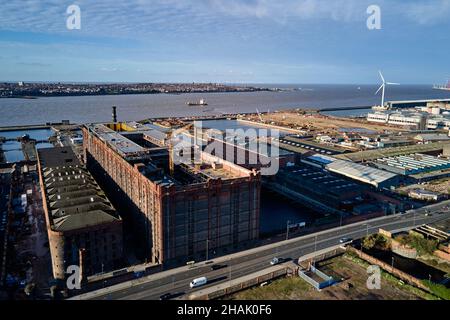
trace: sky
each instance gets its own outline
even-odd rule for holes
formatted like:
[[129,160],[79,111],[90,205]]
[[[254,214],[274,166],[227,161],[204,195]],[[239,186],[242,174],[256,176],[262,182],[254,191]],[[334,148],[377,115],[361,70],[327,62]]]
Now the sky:
[[[445,83],[450,77],[450,0],[182,0],[134,0],[120,1],[98,0],[4,0],[0,9],[0,81],[147,82],[213,82],[236,83],[307,83],[368,84],[379,83],[378,69],[382,71],[388,81],[406,84],[424,84]],[[81,29],[69,30],[66,24],[68,18],[67,9],[72,4],[80,7]],[[378,5],[381,13],[381,29],[369,30],[367,26],[369,5]]]

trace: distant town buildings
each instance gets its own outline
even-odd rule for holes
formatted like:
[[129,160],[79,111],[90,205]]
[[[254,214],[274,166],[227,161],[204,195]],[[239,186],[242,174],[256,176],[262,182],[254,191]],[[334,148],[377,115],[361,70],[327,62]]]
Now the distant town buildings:
[[5,97],[25,97],[48,96],[67,96],[90,95],[109,95],[132,94],[178,93],[195,93],[218,92],[241,92],[266,91],[270,89],[245,86],[226,85],[217,83],[187,83],[183,84],[161,83],[146,83],[102,84],[82,84],[60,83],[29,83],[19,82],[17,83],[0,83],[0,98]]

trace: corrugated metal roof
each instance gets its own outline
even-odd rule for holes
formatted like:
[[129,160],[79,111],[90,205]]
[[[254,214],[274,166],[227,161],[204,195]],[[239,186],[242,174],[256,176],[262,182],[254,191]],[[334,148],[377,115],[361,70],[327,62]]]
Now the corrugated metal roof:
[[366,166],[343,160],[337,160],[329,164],[326,167],[329,171],[337,173],[356,180],[376,186],[386,181],[396,177],[397,175],[390,172]]

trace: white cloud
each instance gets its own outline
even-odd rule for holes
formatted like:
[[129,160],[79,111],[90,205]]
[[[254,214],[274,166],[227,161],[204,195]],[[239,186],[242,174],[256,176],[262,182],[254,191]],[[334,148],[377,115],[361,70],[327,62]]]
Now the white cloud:
[[404,9],[408,17],[414,21],[422,25],[427,24],[434,24],[439,23],[448,19],[450,12],[450,0],[434,0],[424,3],[416,3],[405,5]]
[[[369,4],[373,4],[374,0],[225,0],[133,0],[123,1],[101,0],[75,0],[71,1],[49,0],[10,0],[4,2],[0,11],[0,30],[25,31],[52,33],[66,33],[73,32],[86,36],[104,36],[142,38],[156,34],[162,34],[169,36],[180,34],[193,35],[200,35],[204,32],[246,32],[250,34],[259,32],[257,21],[265,21],[269,23],[286,24],[298,21],[308,21],[316,19],[347,22],[360,21],[367,19],[366,9]],[[450,13],[450,0],[431,0],[427,2],[412,0],[407,2],[396,0],[376,0],[382,8],[382,12],[400,19],[405,17],[419,24],[445,21]],[[66,26],[66,7],[73,3],[77,4],[81,7],[82,29],[78,31],[67,31]]]
[[364,1],[352,0],[337,0],[333,1],[325,0],[289,0],[281,1],[259,0],[250,1],[234,0],[212,0],[211,4],[211,8],[233,16],[246,17],[254,17],[262,19],[268,18],[278,22],[285,23],[289,18],[296,19],[329,18],[340,21],[345,21],[365,18],[362,10],[366,8]]

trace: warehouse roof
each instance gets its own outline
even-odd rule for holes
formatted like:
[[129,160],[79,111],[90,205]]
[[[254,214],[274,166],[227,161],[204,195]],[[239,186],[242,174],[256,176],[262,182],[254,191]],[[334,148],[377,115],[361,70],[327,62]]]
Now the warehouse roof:
[[349,178],[378,187],[382,183],[394,178],[398,175],[386,171],[362,165],[347,161],[341,160],[336,161],[331,163],[326,166],[329,171],[340,174]]
[[417,135],[414,139],[416,140],[423,141],[445,141],[450,140],[450,137],[446,134],[439,134],[433,133],[430,133],[426,134],[421,134]]
[[73,151],[71,147],[53,147],[51,148],[43,148],[38,150],[39,161],[40,161],[42,167],[48,168],[69,165],[75,166],[80,164],[80,163]]
[[450,163],[449,161],[428,155],[422,154],[411,154],[409,155],[403,155],[379,159],[378,158],[377,162],[392,167],[405,170],[412,173],[419,173],[425,170],[439,170],[446,169],[450,168]]
[[117,213],[86,168],[80,164],[70,147],[68,148],[52,148],[39,150],[39,159],[42,169],[42,177],[46,195],[50,221],[52,230],[57,231],[64,232],[121,220]]
[[434,143],[419,145],[404,146],[400,147],[384,148],[373,150],[369,150],[352,153],[337,155],[335,157],[340,159],[353,161],[355,162],[376,160],[376,159],[394,156],[403,155],[414,153],[424,153],[437,151],[442,150],[445,145],[450,145],[448,142],[437,142],[439,143]]
[[92,124],[87,127],[93,132],[95,132],[99,138],[107,143],[123,157],[127,157],[141,154],[145,153],[147,149],[146,149],[117,132],[102,124]]

